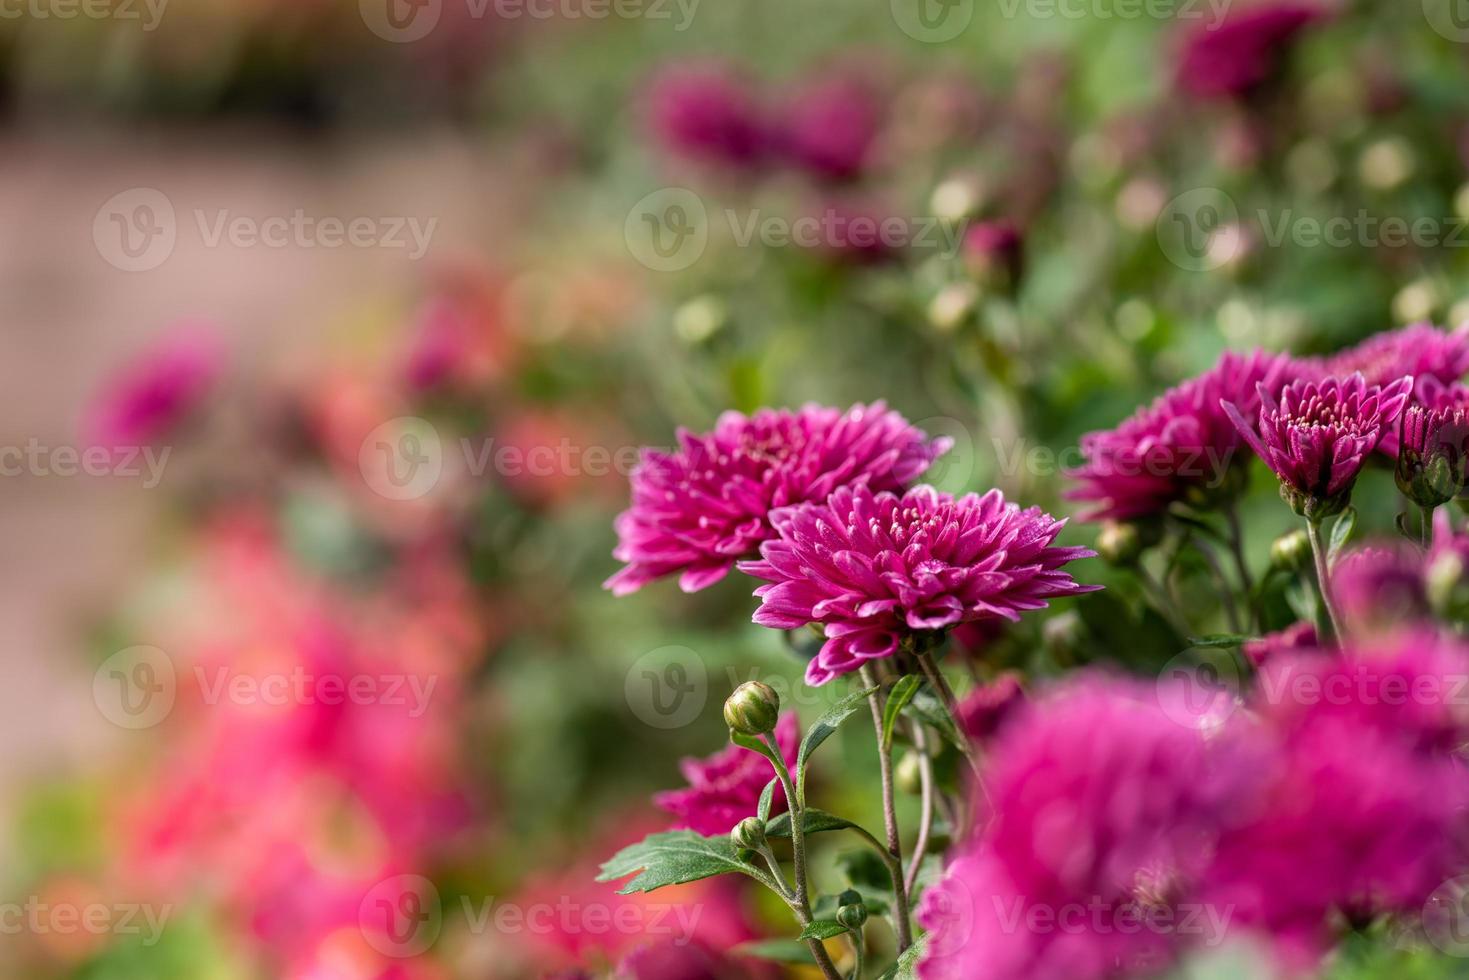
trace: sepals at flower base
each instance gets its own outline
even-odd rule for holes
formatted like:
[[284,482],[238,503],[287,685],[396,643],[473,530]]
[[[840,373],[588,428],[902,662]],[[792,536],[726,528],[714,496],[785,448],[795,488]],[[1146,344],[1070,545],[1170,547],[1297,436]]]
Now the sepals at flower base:
[[1403,413],[1396,477],[1398,487],[1406,497],[1422,507],[1433,508],[1453,500],[1465,486],[1465,455],[1469,450],[1469,412],[1462,408],[1437,408],[1412,404]]

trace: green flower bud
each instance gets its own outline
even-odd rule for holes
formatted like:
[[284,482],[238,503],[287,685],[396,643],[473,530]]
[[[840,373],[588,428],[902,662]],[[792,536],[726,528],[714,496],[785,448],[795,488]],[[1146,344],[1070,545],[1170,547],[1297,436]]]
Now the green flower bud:
[[764,846],[766,842],[765,824],[757,817],[747,817],[739,822],[732,830],[730,834],[731,839],[737,847],[748,850],[757,850]]
[[917,752],[911,751],[904,754],[901,758],[896,769],[896,784],[901,791],[913,795],[921,794],[921,760]]
[[861,928],[868,918],[868,914],[865,904],[858,903],[842,905],[838,910],[836,918],[838,923],[850,930],[857,930]]
[[724,718],[731,731],[754,737],[773,731],[778,720],[780,704],[779,695],[769,686],[759,681],[749,681],[738,686],[726,701],[724,707]]
[[1313,556],[1309,537],[1304,530],[1296,529],[1277,538],[1271,545],[1270,553],[1272,564],[1275,568],[1290,572],[1300,572],[1312,566]]
[[1103,559],[1114,566],[1125,567],[1133,565],[1142,554],[1145,547],[1142,535],[1135,524],[1107,520],[1103,525],[1097,539],[1096,550]]

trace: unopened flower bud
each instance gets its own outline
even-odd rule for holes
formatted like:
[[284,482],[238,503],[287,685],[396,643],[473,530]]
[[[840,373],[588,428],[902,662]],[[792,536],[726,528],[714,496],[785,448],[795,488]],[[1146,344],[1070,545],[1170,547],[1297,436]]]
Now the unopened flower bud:
[[857,930],[861,928],[868,918],[868,914],[865,904],[858,903],[842,905],[837,912],[837,921],[843,926],[851,930]]
[[1405,496],[1422,507],[1433,508],[1449,502],[1463,489],[1465,478],[1465,456],[1469,449],[1469,414],[1461,409],[1411,405],[1403,413],[1399,455],[1395,474],[1398,487]]
[[732,830],[730,834],[731,839],[737,847],[748,850],[758,850],[766,844],[766,833],[764,823],[757,817],[747,817],[739,822]]
[[1313,557],[1309,537],[1304,530],[1296,529],[1277,538],[1271,545],[1270,553],[1272,564],[1275,568],[1285,571],[1294,572],[1303,571],[1313,563]]
[[1437,615],[1449,620],[1460,620],[1469,617],[1469,580],[1466,580],[1464,559],[1454,551],[1445,551],[1430,560],[1425,575],[1425,584],[1430,606]]
[[1107,521],[1102,527],[1097,540],[1097,551],[1102,558],[1110,564],[1121,567],[1131,566],[1142,555],[1144,548],[1142,536],[1135,524],[1113,521]]
[[921,794],[922,784],[921,769],[922,763],[918,753],[913,750],[904,754],[899,761],[895,774],[896,784],[901,791],[913,795]]
[[740,734],[754,737],[773,731],[778,720],[780,704],[780,697],[770,686],[758,681],[749,681],[738,686],[726,701],[724,707],[724,719],[731,730]]

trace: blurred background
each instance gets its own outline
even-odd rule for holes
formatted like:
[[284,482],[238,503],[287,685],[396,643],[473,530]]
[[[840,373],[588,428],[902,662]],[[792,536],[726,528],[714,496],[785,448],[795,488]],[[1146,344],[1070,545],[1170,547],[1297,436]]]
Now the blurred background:
[[[601,589],[638,446],[674,446],[678,426],[705,431],[724,410],[881,400],[957,446],[930,478],[950,492],[993,487],[1057,513],[1080,433],[1109,425],[1232,346],[1325,352],[1393,324],[1469,320],[1469,14],[1457,0],[1396,3],[1217,0],[360,0],[17,0],[0,5],[0,331],[0,494],[0,607],[7,629],[0,748],[0,957],[13,977],[515,977],[547,974],[747,976],[781,968],[721,955],[738,943],[787,934],[782,912],[725,881],[684,887],[675,900],[698,920],[591,883],[597,864],[624,843],[670,824],[649,795],[682,784],[677,761],[724,745],[719,703],[743,679],[773,681],[808,722],[841,692],[801,687],[801,653],[750,623],[750,585],[736,576],[694,597],[666,582],[617,601]],[[1072,667],[1075,630],[1112,631],[1116,660],[1147,662],[1152,641],[1097,597],[976,646],[974,674]],[[877,820],[870,742],[856,734],[816,788],[826,808]],[[631,952],[665,943],[712,952],[693,967],[628,967]],[[1289,523],[1266,486],[1249,526],[1264,544]],[[624,907],[632,926],[609,929],[601,915]]]

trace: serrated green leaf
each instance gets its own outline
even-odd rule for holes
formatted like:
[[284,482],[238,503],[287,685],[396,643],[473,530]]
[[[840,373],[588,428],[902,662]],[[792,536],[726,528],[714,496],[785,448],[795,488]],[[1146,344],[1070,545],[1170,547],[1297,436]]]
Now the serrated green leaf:
[[833,938],[848,932],[847,928],[834,920],[814,920],[803,930],[798,938],[802,940],[812,939],[823,940]]
[[917,692],[921,684],[921,678],[916,675],[905,675],[894,684],[884,708],[882,731],[882,743],[884,751],[890,750],[894,728],[902,711]]
[[[803,831],[807,835],[850,828],[857,825],[845,819],[815,808],[807,808],[803,814]],[[767,837],[776,838],[791,837],[791,818],[788,811],[773,818],[767,823],[766,832]]]
[[796,791],[804,800],[804,786],[808,760],[817,748],[836,731],[839,726],[879,688],[873,687],[850,695],[840,700],[819,718],[808,730],[799,747],[795,783]]
[[776,962],[811,965],[813,961],[808,947],[802,941],[786,938],[778,938],[746,942],[733,947],[732,951],[735,955],[752,957]]
[[879,980],[916,980],[916,969],[919,960],[922,956],[927,944],[928,937],[926,935],[919,938],[901,955],[893,966],[879,976]]
[[739,860],[736,847],[727,835],[706,838],[688,829],[657,833],[623,849],[602,865],[596,880],[600,882],[612,881],[636,874],[618,893],[623,894],[651,891],[664,886],[684,883],[732,872],[749,874],[750,866]]
[[762,822],[768,822],[773,800],[774,791],[780,780],[777,775],[768,782],[763,790],[758,804],[757,815]]
[[1334,564],[1340,554],[1348,543],[1356,525],[1357,513],[1354,507],[1348,506],[1337,519],[1333,527],[1330,543],[1328,549],[1328,564]]
[[1200,648],[1218,648],[1229,649],[1238,648],[1251,639],[1249,635],[1232,633],[1221,633],[1187,638],[1191,647]]

